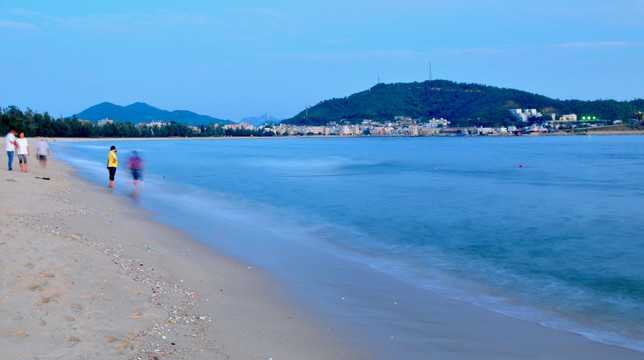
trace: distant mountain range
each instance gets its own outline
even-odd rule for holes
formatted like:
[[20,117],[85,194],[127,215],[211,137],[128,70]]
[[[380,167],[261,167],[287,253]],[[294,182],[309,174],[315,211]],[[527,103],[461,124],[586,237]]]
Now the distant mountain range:
[[282,124],[324,125],[333,121],[340,122],[359,123],[365,119],[384,121],[391,121],[396,116],[407,116],[415,118],[444,118],[450,121],[452,126],[501,126],[516,123],[517,119],[508,110],[513,108],[536,109],[548,118],[553,114],[559,116],[572,113],[582,116],[589,116],[605,120],[641,120],[644,112],[644,99],[628,101],[602,100],[590,101],[553,99],[548,97],[523,91],[476,84],[460,83],[443,80],[434,80],[422,82],[379,84],[367,90],[342,98],[336,98],[323,101],[289,119],[283,120]]
[[[584,116],[605,120],[635,120],[644,121],[644,99],[637,99],[630,101],[602,100],[589,101],[552,99],[548,97],[519,90],[495,87],[477,84],[460,83],[444,80],[434,80],[422,82],[379,84],[367,90],[342,98],[336,98],[323,101],[301,112],[292,118],[280,122],[284,124],[317,125],[325,125],[330,122],[338,122],[359,123],[366,119],[381,121],[392,121],[396,115],[423,119],[444,118],[451,122],[451,126],[505,126],[515,124],[518,120],[507,110],[516,108],[525,109],[537,109],[546,119],[553,115],[559,116],[574,113],[580,118]],[[123,122],[140,123],[148,123],[154,121],[180,123],[193,126],[216,124],[234,124],[229,120],[224,120],[184,110],[167,111],[139,102],[126,106],[119,106],[105,101],[76,114],[77,119],[96,121],[107,118]],[[263,115],[246,117],[242,121],[258,127],[270,122],[277,124],[281,121],[267,113]]]
[[280,120],[269,114],[263,114],[265,115],[257,116],[251,116],[243,118],[240,122],[244,122],[257,127],[258,126],[264,125],[268,123],[279,124]]
[[200,115],[190,111],[182,110],[168,111],[157,108],[141,102],[137,102],[127,106],[121,106],[106,102],[90,107],[74,116],[82,120],[89,120],[95,123],[102,119],[106,118],[123,122],[130,122],[134,124],[154,122],[173,122],[194,126],[207,125],[212,123],[227,124],[233,124],[234,122],[204,115]]

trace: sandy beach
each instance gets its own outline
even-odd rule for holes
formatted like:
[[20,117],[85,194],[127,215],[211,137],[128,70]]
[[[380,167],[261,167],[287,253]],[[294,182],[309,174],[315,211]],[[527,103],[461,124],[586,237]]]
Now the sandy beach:
[[275,293],[276,283],[251,267],[215,254],[193,242],[179,231],[147,220],[145,212],[132,206],[129,199],[113,195],[107,187],[100,187],[74,177],[70,168],[51,156],[46,169],[41,169],[35,157],[29,157],[30,173],[21,173],[16,160],[12,173],[6,170],[6,151],[0,157],[3,168],[0,172],[0,254],[1,283],[0,306],[4,319],[0,324],[0,359],[230,359],[316,359],[345,358],[353,352],[330,340],[329,329],[318,328],[297,308],[284,305]]
[[[70,167],[51,156],[46,169],[42,169],[34,156],[29,157],[30,173],[21,173],[16,159],[12,173],[6,170],[7,159],[4,150],[0,155],[0,292],[0,310],[5,317],[0,326],[0,359],[7,359],[392,359],[420,358],[398,350],[405,340],[393,337],[370,339],[351,339],[352,327],[328,319],[321,321],[319,315],[284,298],[280,282],[246,264],[214,252],[192,240],[179,230],[151,221],[147,213],[133,205],[132,199],[114,195],[107,186],[99,186],[77,178]],[[408,298],[397,299],[400,305],[428,308],[423,317],[415,321],[424,323],[429,351],[425,358],[438,359],[644,359],[643,353],[591,341],[579,335],[559,331],[505,316],[425,291],[410,292]],[[385,281],[381,285],[382,289],[394,288]],[[405,328],[402,324],[392,324],[392,329]],[[35,140],[30,138],[30,145],[35,148]],[[353,273],[357,280],[362,274]]]

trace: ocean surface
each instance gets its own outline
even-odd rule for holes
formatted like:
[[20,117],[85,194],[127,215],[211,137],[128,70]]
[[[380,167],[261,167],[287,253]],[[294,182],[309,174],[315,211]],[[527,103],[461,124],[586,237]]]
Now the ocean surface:
[[[591,339],[644,352],[644,162],[644,136],[577,136],[567,137],[387,138],[297,138],[186,140],[52,143],[55,156],[77,167],[80,176],[107,186],[106,157],[112,143],[118,147],[117,194],[126,195],[128,184],[127,159],[132,150],[140,151],[145,163],[145,190],[139,192],[135,203],[151,211],[157,219],[186,230],[199,241],[257,267],[284,281],[286,294],[328,316],[338,318],[385,337],[400,316],[415,317],[378,305],[395,301],[390,292],[431,290],[507,315],[583,335]],[[422,358],[422,321],[394,331],[414,333],[404,346]],[[369,279],[357,274],[365,268],[370,272]]]

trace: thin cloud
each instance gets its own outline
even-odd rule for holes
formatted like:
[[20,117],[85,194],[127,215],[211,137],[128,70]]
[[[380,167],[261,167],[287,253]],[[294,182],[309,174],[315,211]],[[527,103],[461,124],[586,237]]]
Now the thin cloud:
[[479,47],[475,48],[471,48],[451,49],[443,49],[438,52],[460,55],[458,54],[469,55],[494,55],[503,53],[507,53],[509,51],[507,48],[487,47]]
[[290,13],[283,11],[274,9],[258,7],[252,8],[221,8],[220,11],[233,15],[237,18],[242,17],[254,18],[259,19],[270,19],[282,22],[292,22],[299,19]]
[[1,21],[0,19],[0,28],[17,29],[25,30],[26,29],[37,29],[37,27],[31,24],[22,22],[8,21]]
[[312,61],[334,63],[343,63],[358,62],[378,60],[390,60],[415,58],[425,55],[415,51],[400,49],[391,49],[387,50],[346,51],[348,52],[336,51],[319,52],[297,53],[286,53],[282,52],[276,53],[257,53],[247,54],[247,56],[266,58],[295,60]]
[[596,49],[615,48],[636,47],[644,45],[644,42],[611,41],[602,41],[600,42],[576,42],[556,44],[550,45],[551,47],[560,48],[577,48]]
[[285,33],[298,33],[306,30],[306,28],[304,20],[286,11],[261,7],[247,8],[238,8],[222,7],[217,10],[218,14],[209,16],[211,19],[231,29],[239,28],[256,31],[274,33],[278,32]]
[[292,31],[295,21],[286,13],[264,9],[251,9],[244,11],[237,9],[220,9],[219,13],[200,14],[160,11],[149,13],[130,13],[99,15],[93,15],[78,17],[65,17],[47,18],[61,28],[71,28],[119,33],[127,32],[132,33],[139,33],[147,29],[174,28],[178,30],[185,29],[201,29],[210,33],[237,39],[245,34],[250,38],[262,35],[262,31],[270,28],[272,33],[277,29]]
[[344,39],[330,39],[326,40],[327,43],[332,44],[343,44],[354,43],[358,40],[356,39],[351,38],[348,38]]
[[11,14],[15,16],[41,16],[40,12],[32,11],[20,8],[8,8],[10,9],[5,9],[7,13]]
[[123,14],[66,18],[55,18],[56,22],[61,26],[115,30],[126,28],[137,28],[141,26],[158,26],[165,27],[185,25],[203,24],[207,22],[203,17],[177,13],[158,12],[151,14]]
[[644,42],[612,41],[599,41],[597,42],[574,42],[553,44],[537,45],[524,45],[514,46],[492,47],[467,48],[457,49],[441,49],[436,51],[443,54],[464,55],[495,55],[528,52],[541,51],[549,49],[565,50],[568,49],[582,49],[595,50],[612,49],[644,46]]
[[604,1],[586,1],[582,3],[554,1],[549,4],[540,2],[538,7],[532,7],[526,11],[539,18],[550,18],[559,21],[572,21],[586,23],[592,23],[597,26],[618,26],[627,28],[633,26],[640,27],[639,23],[635,20],[631,22],[627,19],[639,19],[644,13],[644,1],[640,0],[615,0],[610,2]]

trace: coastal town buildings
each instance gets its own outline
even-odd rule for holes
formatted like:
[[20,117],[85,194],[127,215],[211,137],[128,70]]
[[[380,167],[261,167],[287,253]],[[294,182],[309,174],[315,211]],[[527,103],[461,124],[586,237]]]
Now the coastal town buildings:
[[[516,117],[523,126],[518,125],[494,127],[477,126],[465,127],[452,127],[449,120],[442,118],[419,119],[401,115],[387,121],[378,121],[371,119],[365,119],[357,124],[344,121],[333,121],[323,126],[295,125],[280,123],[276,124],[270,123],[260,126],[255,126],[245,122],[223,125],[216,125],[218,129],[243,135],[244,130],[262,136],[266,135],[273,136],[395,136],[413,137],[422,136],[504,136],[538,134],[567,130],[581,129],[608,125],[621,124],[621,119],[611,122],[599,120],[591,116],[585,116],[579,117],[575,114],[561,115],[558,119],[556,114],[549,114],[547,121],[537,109],[509,109],[510,113]],[[155,128],[171,125],[167,122],[157,122],[137,124],[141,127]],[[204,132],[205,126],[187,126],[195,135]],[[103,119],[98,122],[99,127],[114,122],[109,119]]]
[[450,121],[442,118],[438,119],[434,118],[424,121],[403,116],[397,116],[393,120],[382,123],[368,119],[363,120],[360,124],[339,124],[336,122],[332,122],[324,126],[314,126],[282,124],[266,126],[261,126],[257,129],[261,131],[272,131],[279,136],[301,136],[305,135],[312,136],[409,136],[413,137],[420,136],[474,136],[487,135],[491,136],[504,135],[512,135],[511,131],[518,131],[517,127],[508,128],[504,127],[498,128],[487,128],[477,127],[460,128],[450,127]]
[[[396,116],[390,121],[381,122],[370,119],[365,119],[359,124],[340,124],[336,122],[331,122],[324,126],[311,126],[282,124],[257,127],[258,131],[272,131],[278,136],[409,136],[504,136],[538,134],[554,132],[564,129],[570,130],[579,128],[594,127],[614,124],[610,122],[598,120],[591,123],[579,121],[576,114],[562,115],[558,120],[556,114],[551,114],[548,121],[537,109],[510,109],[511,113],[526,126],[488,127],[450,127],[451,123],[447,119],[439,118],[423,120],[405,116]],[[620,119],[614,123],[621,123]]]

